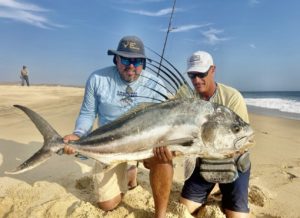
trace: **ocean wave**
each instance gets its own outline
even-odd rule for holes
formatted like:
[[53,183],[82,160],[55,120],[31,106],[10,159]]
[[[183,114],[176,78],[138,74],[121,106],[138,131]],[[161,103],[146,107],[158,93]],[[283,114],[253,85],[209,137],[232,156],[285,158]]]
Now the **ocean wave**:
[[262,107],[262,108],[275,109],[284,112],[291,113],[295,113],[300,114],[300,102],[295,100],[288,99],[274,98],[245,98],[246,104],[251,106]]

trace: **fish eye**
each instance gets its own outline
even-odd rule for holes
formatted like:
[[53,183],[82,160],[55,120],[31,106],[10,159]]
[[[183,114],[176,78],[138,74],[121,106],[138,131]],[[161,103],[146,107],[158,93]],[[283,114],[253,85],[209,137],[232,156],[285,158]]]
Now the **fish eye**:
[[239,125],[235,124],[233,124],[231,130],[232,128],[233,133],[238,133],[241,129],[241,127]]
[[224,110],[220,107],[219,106],[216,110],[217,113],[222,113],[223,111]]

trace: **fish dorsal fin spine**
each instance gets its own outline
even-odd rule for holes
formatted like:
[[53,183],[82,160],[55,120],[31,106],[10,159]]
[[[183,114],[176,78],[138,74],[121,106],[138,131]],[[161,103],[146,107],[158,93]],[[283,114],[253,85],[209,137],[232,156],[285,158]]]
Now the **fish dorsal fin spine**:
[[174,97],[173,97],[174,99],[185,98],[194,98],[195,96],[194,92],[191,89],[188,85],[184,84],[182,85],[178,88]]

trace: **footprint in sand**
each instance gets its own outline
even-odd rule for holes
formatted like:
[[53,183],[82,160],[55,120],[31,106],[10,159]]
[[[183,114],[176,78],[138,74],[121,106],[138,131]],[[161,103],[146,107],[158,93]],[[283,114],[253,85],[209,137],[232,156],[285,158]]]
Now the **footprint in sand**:
[[257,186],[254,185],[250,187],[249,196],[249,202],[257,206],[264,207],[265,204],[267,200],[267,197],[266,196],[261,189]]
[[283,172],[285,176],[286,176],[289,181],[291,181],[295,179],[300,178],[300,168],[297,162],[297,160],[295,164],[291,164],[283,166],[282,169],[283,167]]
[[76,181],[75,187],[78,189],[82,190],[83,189],[90,189],[94,188],[92,187],[93,185],[91,176],[85,176],[77,180]]
[[214,201],[216,202],[211,202],[206,205],[205,206],[200,208],[199,212],[197,214],[197,218],[200,217],[209,217],[222,218],[226,218],[225,214],[222,211],[221,202],[218,202]]
[[299,169],[297,170],[293,168],[288,170],[283,171],[283,172],[289,181],[291,181],[295,179],[300,177]]

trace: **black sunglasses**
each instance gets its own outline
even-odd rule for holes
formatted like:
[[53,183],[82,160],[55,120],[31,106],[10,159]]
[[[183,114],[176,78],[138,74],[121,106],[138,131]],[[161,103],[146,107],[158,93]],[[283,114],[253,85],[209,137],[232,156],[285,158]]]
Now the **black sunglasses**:
[[189,78],[192,80],[196,78],[196,77],[203,78],[204,78],[208,75],[209,71],[208,71],[204,73],[188,73]]

